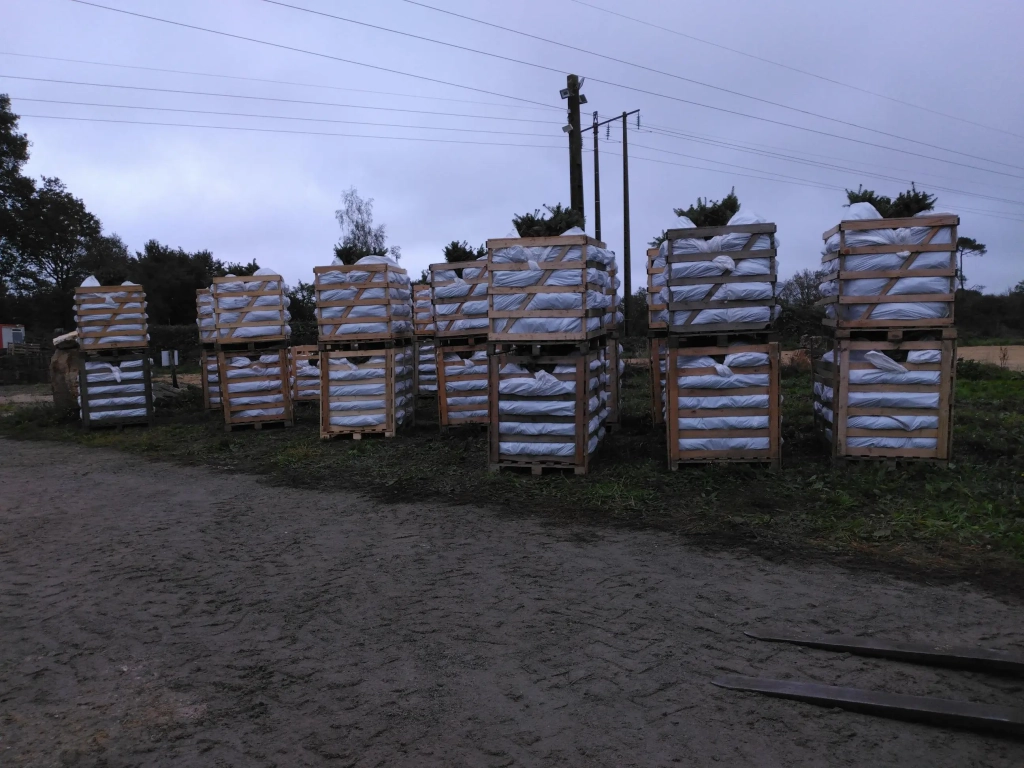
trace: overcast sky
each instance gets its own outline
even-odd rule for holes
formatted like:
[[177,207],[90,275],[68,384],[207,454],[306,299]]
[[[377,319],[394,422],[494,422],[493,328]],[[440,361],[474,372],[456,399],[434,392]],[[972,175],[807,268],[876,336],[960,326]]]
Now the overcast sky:
[[[778,223],[781,275],[819,265],[822,232],[843,219],[844,187],[865,186],[893,196],[913,182],[940,195],[938,209],[961,214],[961,232],[988,244],[989,255],[966,264],[968,282],[998,293],[1024,279],[1024,46],[1024,4],[1017,0],[896,0],[835,3],[818,0],[738,0],[728,4],[585,0],[656,25],[648,27],[571,0],[423,0],[426,4],[779,104],[772,105],[485,26],[400,0],[287,0],[308,8],[550,67],[549,71],[254,0],[97,0],[105,5],[399,71],[395,73],[131,16],[64,0],[3,0],[0,52],[204,73],[180,74],[0,55],[0,92],[9,93],[32,144],[29,174],[59,176],[103,223],[136,250],[149,238],[190,250],[208,249],[225,262],[256,260],[293,281],[312,279],[312,267],[329,263],[340,231],[334,216],[342,191],[352,186],[375,201],[375,212],[412,275],[442,258],[441,248],[454,238],[476,244],[511,232],[511,215],[569,199],[568,160],[560,90],[569,71],[585,76],[586,116],[641,109],[640,130],[629,131],[633,287],[645,284],[645,243],[699,196],[719,199],[734,186],[744,208]],[[603,239],[622,257],[621,127],[601,142]],[[238,98],[20,80],[12,76],[259,97]],[[43,115],[262,129],[257,131],[45,119]],[[593,166],[590,152],[584,155],[588,234],[593,234]],[[674,30],[810,73],[816,78],[663,30]],[[40,102],[28,98],[163,109],[133,109]],[[163,111],[167,109],[244,113],[258,117]],[[892,151],[821,134],[833,134],[902,150]],[[785,107],[861,125],[854,128]],[[821,78],[884,94],[880,98]],[[958,121],[933,112],[963,117],[989,128]],[[206,75],[288,81],[281,84]],[[442,143],[374,137],[432,138]]]

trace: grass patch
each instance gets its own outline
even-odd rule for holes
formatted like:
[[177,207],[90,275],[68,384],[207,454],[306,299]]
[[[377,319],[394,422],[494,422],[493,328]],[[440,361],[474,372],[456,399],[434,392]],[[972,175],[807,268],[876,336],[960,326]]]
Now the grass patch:
[[819,558],[949,574],[1012,590],[1024,582],[1024,377],[981,370],[958,380],[954,462],[946,470],[928,465],[865,463],[834,469],[812,433],[811,377],[794,369],[784,375],[784,470],[777,472],[751,465],[696,466],[669,473],[665,468],[664,430],[652,427],[647,370],[631,369],[623,379],[623,427],[608,437],[587,477],[487,472],[485,434],[477,432],[440,436],[431,408],[420,409],[418,425],[398,439],[322,442],[318,435],[318,407],[299,403],[295,429],[224,433],[218,416],[187,409],[158,412],[157,428],[83,432],[75,422],[62,422],[50,407],[23,407],[0,414],[0,434],[13,438],[58,440],[121,450],[192,465],[256,473],[268,481],[300,488],[359,490],[391,502],[426,501],[488,505],[513,514],[534,514],[549,520],[652,527],[678,532],[717,547],[738,547],[771,555]]

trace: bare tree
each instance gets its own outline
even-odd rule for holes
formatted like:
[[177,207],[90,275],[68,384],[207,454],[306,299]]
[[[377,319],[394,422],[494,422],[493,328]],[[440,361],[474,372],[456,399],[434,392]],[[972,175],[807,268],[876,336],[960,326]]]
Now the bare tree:
[[346,264],[353,264],[361,258],[371,255],[384,256],[389,255],[397,261],[401,258],[401,250],[399,246],[387,247],[386,225],[373,226],[373,198],[365,199],[360,197],[357,190],[353,187],[342,194],[342,207],[334,213],[342,231],[342,237],[334,248],[336,256]]

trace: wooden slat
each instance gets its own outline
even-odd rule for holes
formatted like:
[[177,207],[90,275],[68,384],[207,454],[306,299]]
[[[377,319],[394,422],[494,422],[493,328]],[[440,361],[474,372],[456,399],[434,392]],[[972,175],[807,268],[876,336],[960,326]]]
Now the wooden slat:
[[761,224],[738,225],[730,226],[689,228],[685,229],[671,229],[666,232],[666,240],[706,238],[730,234],[755,234],[760,235],[776,233],[778,227],[773,223],[765,223]]

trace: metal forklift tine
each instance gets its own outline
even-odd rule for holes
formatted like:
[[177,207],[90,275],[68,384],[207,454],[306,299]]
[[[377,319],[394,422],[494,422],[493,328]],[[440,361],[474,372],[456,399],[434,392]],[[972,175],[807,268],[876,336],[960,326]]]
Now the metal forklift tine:
[[770,642],[780,642],[828,650],[911,662],[921,664],[1001,674],[1024,676],[1024,658],[1007,652],[989,649],[957,647],[904,642],[896,642],[874,638],[839,636],[811,637],[796,635],[765,635],[747,631],[747,637]]
[[718,687],[767,695],[879,716],[971,730],[991,732],[1024,738],[1024,710],[998,706],[833,686],[811,683],[733,676],[727,676],[711,681]]

